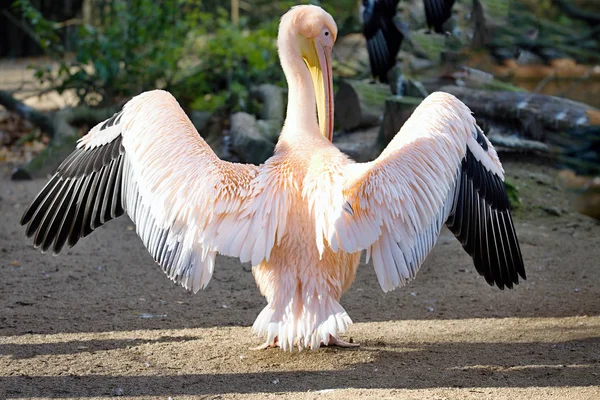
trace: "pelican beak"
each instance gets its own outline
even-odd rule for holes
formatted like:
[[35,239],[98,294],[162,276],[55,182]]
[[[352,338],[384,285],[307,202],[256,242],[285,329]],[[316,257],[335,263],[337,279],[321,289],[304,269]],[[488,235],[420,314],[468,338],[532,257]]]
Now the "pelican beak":
[[334,115],[331,57],[331,47],[323,45],[319,38],[307,39],[301,36],[300,47],[302,56],[308,68],[313,82],[316,99],[319,127],[322,134],[331,141],[333,133],[333,119]]

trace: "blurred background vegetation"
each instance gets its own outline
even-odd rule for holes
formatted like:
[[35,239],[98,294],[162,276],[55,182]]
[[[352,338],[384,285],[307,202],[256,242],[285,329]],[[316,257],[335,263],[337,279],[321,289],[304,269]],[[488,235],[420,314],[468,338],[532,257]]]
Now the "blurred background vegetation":
[[[246,109],[249,86],[265,83],[285,84],[278,62],[275,41],[279,17],[296,3],[292,1],[262,1],[238,2],[236,19],[232,21],[231,7],[227,2],[212,0],[92,0],[70,1],[18,0],[2,12],[5,33],[0,56],[11,58],[35,55],[49,57],[50,64],[35,64],[35,78],[60,92],[70,89],[75,90],[80,101],[89,105],[107,105],[149,89],[160,88],[171,91],[182,103],[194,109],[211,110],[222,107],[232,110]],[[359,30],[356,0],[341,0],[321,4],[338,17],[341,32]]]
[[[75,91],[80,101],[93,106],[110,104],[149,89],[163,88],[172,92],[185,105],[193,109],[210,110],[223,106],[230,110],[247,110],[248,88],[253,85],[269,83],[285,86],[276,55],[275,39],[279,17],[296,2],[291,1],[243,0],[227,2],[212,0],[16,0],[2,10],[2,39],[0,56],[11,58],[35,55],[49,56],[49,63],[35,66],[35,78],[60,92],[70,89]],[[526,50],[541,58],[543,62],[558,58],[568,58],[587,64],[597,63],[600,58],[598,43],[598,25],[588,30],[586,22],[568,15],[551,0],[532,0],[506,1],[488,0],[490,13],[505,14],[510,20],[495,32],[488,46],[508,53]],[[311,2],[320,5],[334,15],[342,37],[362,30],[359,19],[359,0],[330,0]],[[402,17],[415,32],[424,27],[424,21],[418,22],[419,1],[404,0],[399,6],[407,10]],[[581,0],[574,2],[585,12],[600,7],[595,0]],[[458,11],[468,23],[472,9],[470,0],[464,0]],[[368,75],[368,64],[358,68],[342,70],[347,75]],[[458,43],[472,53],[475,49],[465,40]],[[440,52],[434,40],[424,45]]]
[[[297,2],[283,0],[10,0],[0,7],[0,104],[20,115],[7,114],[0,124],[0,161],[29,162],[28,176],[36,176],[35,156],[42,150],[57,158],[73,147],[73,137],[78,137],[140,92],[160,87],[173,93],[199,130],[220,156],[238,161],[257,162],[269,155],[283,115],[265,115],[265,103],[274,99],[259,87],[266,84],[281,88],[281,94],[274,102],[285,103],[285,81],[277,58],[276,39],[279,17]],[[335,87],[357,96],[358,113],[375,114],[375,118],[363,118],[351,126],[339,119],[357,114],[347,95],[336,96],[337,131],[369,128],[363,122],[379,126],[376,150],[382,146],[397,130],[398,120],[403,120],[426,94],[444,87],[463,87],[460,98],[471,108],[497,145],[560,155],[566,164],[587,175],[599,175],[598,134],[600,98],[600,5],[597,0],[456,0],[447,35],[430,34],[425,24],[422,0],[399,0],[398,17],[410,32],[410,40],[404,39],[398,58],[399,69],[409,86],[400,109],[394,108],[390,89],[372,81],[360,18],[360,0],[311,1],[332,13],[340,29],[334,52]],[[255,124],[266,139],[240,141],[248,148],[262,149],[257,158],[229,154],[227,147],[235,127],[234,113],[245,112],[252,116],[237,125]],[[580,118],[569,125],[559,109],[580,106],[587,119],[583,125]],[[49,108],[36,101],[53,92],[69,100]],[[486,98],[494,99],[496,111],[488,117],[474,108]],[[358,135],[347,151],[356,158],[370,158],[372,154],[354,154],[352,149],[365,147]],[[537,103],[522,95],[504,97],[499,93],[520,92],[542,96]],[[522,114],[523,98],[538,108]],[[485,98],[479,92],[464,92],[464,88],[497,92]],[[516,116],[507,128],[504,119],[514,111]],[[388,112],[402,117],[389,124]],[[565,98],[576,100],[576,105],[560,102]],[[22,104],[32,106],[26,116]],[[255,119],[268,119],[260,125]]]

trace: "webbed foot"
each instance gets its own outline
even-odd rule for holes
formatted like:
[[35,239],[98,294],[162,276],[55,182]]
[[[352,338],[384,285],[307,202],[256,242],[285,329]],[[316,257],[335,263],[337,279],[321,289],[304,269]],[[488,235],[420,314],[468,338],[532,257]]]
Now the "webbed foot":
[[320,345],[325,346],[335,346],[345,348],[353,348],[358,347],[361,345],[359,343],[349,342],[343,340],[335,337],[330,334],[328,344],[326,345],[323,343]]
[[279,344],[278,337],[274,337],[276,338],[271,342],[268,342],[268,341],[256,347],[252,347],[248,349],[255,351],[262,350],[264,350],[269,348],[273,348],[280,347]]

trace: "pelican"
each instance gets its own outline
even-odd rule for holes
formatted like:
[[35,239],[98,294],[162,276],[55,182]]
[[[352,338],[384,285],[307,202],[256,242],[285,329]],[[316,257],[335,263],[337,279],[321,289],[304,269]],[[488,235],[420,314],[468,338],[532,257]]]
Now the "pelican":
[[[363,33],[367,41],[367,47],[371,69],[373,77],[383,83],[388,83],[388,72],[396,65],[396,58],[403,40],[408,34],[408,30],[401,22],[396,19],[397,7],[400,0],[362,0],[360,15],[363,26]],[[452,16],[452,8],[455,0],[423,0],[427,24],[429,29],[433,29],[435,33],[444,34],[443,24]]]
[[339,338],[352,322],[339,301],[354,279],[362,249],[371,257],[381,288],[387,292],[411,280],[432,248],[444,223],[455,233],[489,284],[510,288],[526,275],[503,184],[503,170],[495,151],[464,104],[449,94],[435,93],[425,99],[382,154],[374,162],[355,163],[331,144],[333,125],[331,54],[338,30],[332,16],[317,6],[295,6],[281,18],[277,42],[281,64],[288,82],[289,94],[286,119],[274,155],[261,166],[232,163],[220,160],[200,136],[174,98],[165,91],[150,91],[133,98],[115,115],[91,129],[25,211],[21,221],[36,247],[57,253],[126,211],[152,257],[172,280],[195,292],[207,286],[212,276],[217,252],[252,264],[256,283],[268,303],[254,322],[253,333],[267,338],[261,348],[278,346],[285,350],[309,348],[316,349],[322,345],[357,346]]
[[428,28],[433,29],[435,33],[443,34],[446,32],[443,27],[444,23],[452,17],[452,10],[455,0],[423,0]]
[[363,27],[363,33],[367,42],[367,48],[371,70],[373,77],[383,83],[388,83],[388,71],[394,67],[396,63],[396,58],[403,40],[406,29],[402,26],[401,22],[396,19],[397,7],[399,0],[363,0],[361,7],[360,14]]

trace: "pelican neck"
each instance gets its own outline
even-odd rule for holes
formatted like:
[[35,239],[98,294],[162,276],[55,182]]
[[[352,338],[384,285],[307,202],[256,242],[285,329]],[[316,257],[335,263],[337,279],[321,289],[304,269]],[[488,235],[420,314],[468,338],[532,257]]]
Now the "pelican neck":
[[308,69],[302,57],[301,57],[296,38],[294,34],[287,34],[284,40],[279,40],[279,52],[281,63],[288,85],[288,100],[284,127],[293,127],[295,131],[312,132],[319,133],[319,129],[316,112],[316,101],[314,89],[311,77]]

